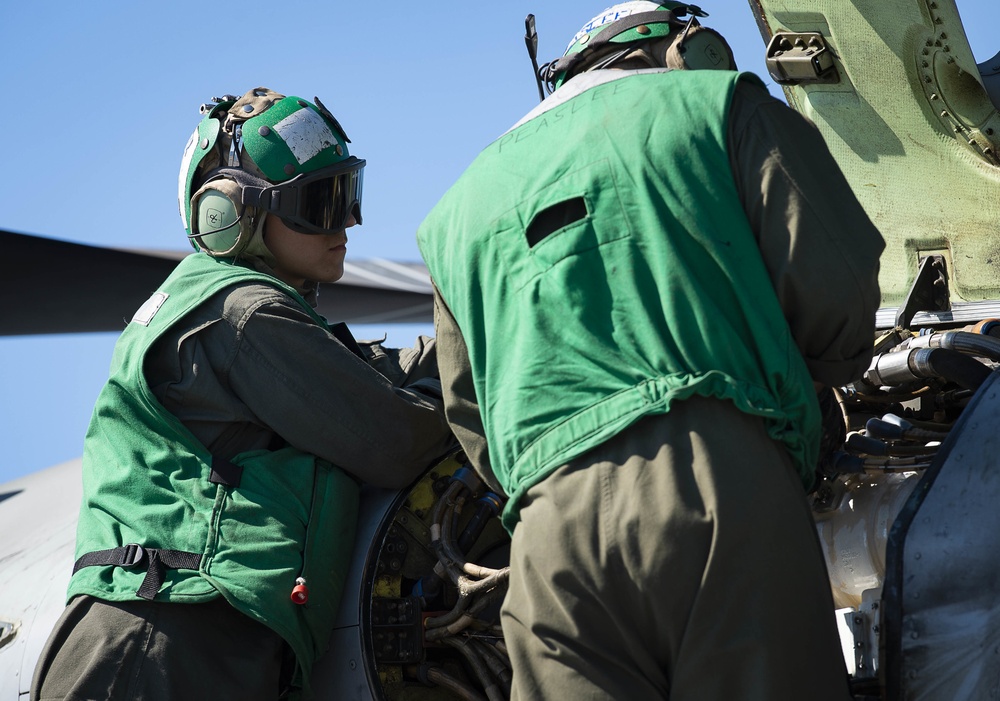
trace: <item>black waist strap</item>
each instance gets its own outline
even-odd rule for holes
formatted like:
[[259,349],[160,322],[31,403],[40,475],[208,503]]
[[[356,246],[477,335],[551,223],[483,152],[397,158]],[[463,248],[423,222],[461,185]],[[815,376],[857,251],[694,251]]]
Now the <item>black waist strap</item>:
[[145,563],[146,574],[140,587],[136,592],[137,596],[149,600],[153,600],[165,580],[165,569],[198,569],[202,558],[201,554],[182,551],[140,547],[137,543],[124,546],[85,554],[76,561],[73,570],[74,574],[82,568],[90,566],[109,565],[131,568],[139,567]]

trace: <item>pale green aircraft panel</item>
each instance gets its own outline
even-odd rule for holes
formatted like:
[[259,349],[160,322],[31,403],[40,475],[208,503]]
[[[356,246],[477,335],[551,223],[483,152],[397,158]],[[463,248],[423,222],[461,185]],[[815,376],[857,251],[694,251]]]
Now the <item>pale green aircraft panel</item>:
[[937,254],[945,257],[953,302],[1000,300],[1000,114],[987,95],[953,0],[750,0],[766,42],[777,32],[820,32],[831,54],[838,78],[784,86],[790,105],[816,122],[857,196],[887,241],[880,274],[883,306],[899,306],[909,289],[922,256]]

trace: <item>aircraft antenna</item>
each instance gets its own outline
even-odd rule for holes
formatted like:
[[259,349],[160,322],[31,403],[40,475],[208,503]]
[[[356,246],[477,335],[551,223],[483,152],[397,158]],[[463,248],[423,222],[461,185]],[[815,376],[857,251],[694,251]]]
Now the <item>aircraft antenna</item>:
[[528,14],[525,20],[526,33],[524,38],[527,50],[532,63],[534,76],[538,90],[540,101],[545,99],[544,91],[541,79],[539,75],[539,67],[537,61],[538,38],[535,25],[535,16],[532,14]]

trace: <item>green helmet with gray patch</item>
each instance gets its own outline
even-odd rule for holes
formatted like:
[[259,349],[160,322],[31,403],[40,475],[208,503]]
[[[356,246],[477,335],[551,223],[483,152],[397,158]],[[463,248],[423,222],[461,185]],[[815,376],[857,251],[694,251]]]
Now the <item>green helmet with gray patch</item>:
[[319,234],[342,230],[351,217],[361,223],[361,194],[365,162],[349,154],[347,143],[351,143],[340,124],[317,97],[314,103],[297,97],[289,97],[264,88],[254,88],[239,98],[227,95],[201,107],[204,116],[185,147],[178,182],[179,209],[186,232],[195,248],[216,256],[237,256],[245,250],[267,213],[279,216],[289,227],[302,233]]

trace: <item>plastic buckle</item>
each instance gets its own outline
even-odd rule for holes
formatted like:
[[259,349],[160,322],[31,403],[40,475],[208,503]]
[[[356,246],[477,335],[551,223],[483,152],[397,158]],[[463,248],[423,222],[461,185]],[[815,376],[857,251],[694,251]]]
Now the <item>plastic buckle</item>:
[[128,544],[125,546],[126,552],[125,559],[120,566],[127,568],[137,567],[146,557],[146,552],[139,544]]

